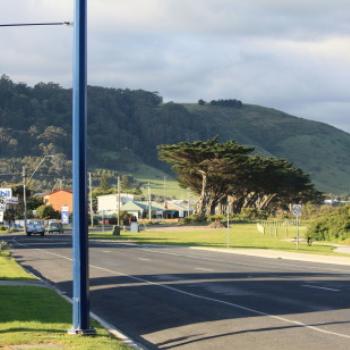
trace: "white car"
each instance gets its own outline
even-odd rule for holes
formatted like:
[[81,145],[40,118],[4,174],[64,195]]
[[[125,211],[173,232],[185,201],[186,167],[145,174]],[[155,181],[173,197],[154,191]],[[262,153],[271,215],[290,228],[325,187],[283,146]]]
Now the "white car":
[[39,223],[29,223],[28,225],[27,223],[26,233],[27,231],[27,236],[31,236],[33,234],[38,234],[42,236],[44,236],[45,232],[45,228],[43,224]]

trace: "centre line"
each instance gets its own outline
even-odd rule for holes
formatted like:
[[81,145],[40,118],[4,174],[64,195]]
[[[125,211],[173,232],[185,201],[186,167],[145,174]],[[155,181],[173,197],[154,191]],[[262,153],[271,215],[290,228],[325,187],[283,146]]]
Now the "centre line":
[[214,270],[209,268],[196,267],[195,270],[207,272],[214,272]]
[[313,285],[306,284],[302,285],[302,287],[314,289],[318,289],[328,291],[336,292],[340,292],[340,289],[338,289],[326,287],[314,285]]

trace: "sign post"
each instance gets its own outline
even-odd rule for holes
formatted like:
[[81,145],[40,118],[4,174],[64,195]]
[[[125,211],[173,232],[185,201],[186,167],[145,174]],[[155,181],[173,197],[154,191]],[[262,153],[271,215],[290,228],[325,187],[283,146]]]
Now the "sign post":
[[300,241],[300,220],[302,213],[302,205],[300,204],[293,204],[292,207],[292,211],[293,215],[297,218],[297,249],[299,249]]

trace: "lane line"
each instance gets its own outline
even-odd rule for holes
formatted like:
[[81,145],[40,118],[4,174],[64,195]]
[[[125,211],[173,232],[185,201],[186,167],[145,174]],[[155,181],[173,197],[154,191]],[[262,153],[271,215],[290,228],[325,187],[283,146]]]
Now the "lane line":
[[195,270],[199,271],[210,272],[214,272],[214,270],[210,268],[196,267]]
[[[312,326],[302,322],[284,317],[271,314],[252,308],[242,305],[206,296],[183,290],[172,286],[160,284],[156,282],[150,281],[143,278],[131,275],[126,274],[122,272],[94,265],[90,265],[90,267],[100,270],[108,272],[112,274],[116,274],[123,277],[127,277],[133,280],[155,286],[175,292],[184,295],[203,300],[208,301],[227,306],[261,316],[267,317],[273,319],[281,321],[285,323],[299,326],[303,328],[309,329],[319,333],[336,336],[341,338],[350,339],[350,335],[342,333],[335,332],[323,329],[316,326]],[[34,248],[34,250],[44,251],[45,253],[71,261],[72,259],[60,254],[49,252],[45,250],[38,248]],[[25,245],[24,243],[19,245]],[[14,239],[15,243],[17,241]]]
[[101,251],[104,253],[112,253],[112,251],[106,250]]
[[318,289],[328,291],[335,292],[339,292],[342,290],[333,288],[320,286],[314,285],[304,284],[301,286],[307,288]]
[[152,260],[148,258],[139,257],[138,260],[142,261],[146,261],[147,262]]

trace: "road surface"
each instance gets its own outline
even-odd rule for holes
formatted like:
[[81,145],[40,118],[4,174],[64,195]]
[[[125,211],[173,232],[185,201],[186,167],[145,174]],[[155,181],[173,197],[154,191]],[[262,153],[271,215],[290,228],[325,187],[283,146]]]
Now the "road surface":
[[[91,241],[90,245],[91,309],[98,315],[149,349],[230,349],[279,350],[288,349],[309,350],[350,349],[350,267],[281,260],[194,250],[182,247],[139,245],[128,243],[105,242]],[[42,237],[19,236],[11,238],[15,258],[26,268],[48,280],[67,295],[71,296],[71,239],[70,235],[56,236]]]

